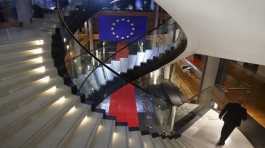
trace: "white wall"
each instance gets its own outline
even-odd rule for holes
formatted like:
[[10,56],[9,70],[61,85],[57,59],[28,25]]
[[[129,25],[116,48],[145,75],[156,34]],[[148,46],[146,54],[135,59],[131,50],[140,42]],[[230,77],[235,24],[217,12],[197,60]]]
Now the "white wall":
[[193,52],[218,57],[265,65],[265,0],[192,0],[156,0],[156,2],[170,14],[180,24],[187,36],[188,40],[188,49],[184,54],[189,54]]

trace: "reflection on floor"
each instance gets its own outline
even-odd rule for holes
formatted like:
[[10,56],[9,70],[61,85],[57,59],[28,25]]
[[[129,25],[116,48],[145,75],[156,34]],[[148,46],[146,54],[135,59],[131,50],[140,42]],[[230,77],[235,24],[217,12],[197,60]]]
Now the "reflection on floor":
[[[213,110],[209,110],[204,116],[197,121],[189,128],[185,131],[180,139],[184,141],[185,143],[189,143],[193,148],[213,148],[217,147],[216,144],[219,138],[221,130],[223,123],[222,121],[218,119],[218,113]],[[226,142],[226,144],[221,148],[254,148],[252,145],[238,129],[235,129],[229,138]]]
[[265,92],[265,78],[260,77],[243,68],[239,65],[232,63],[230,63],[228,67],[228,76],[225,82],[225,85],[226,89],[231,88],[247,88],[246,90],[242,89],[241,91],[240,89],[228,90],[225,94],[225,98],[223,99],[229,99],[227,100],[235,99],[239,100],[247,109],[249,114],[260,124],[265,128],[265,98],[264,100]]
[[182,71],[184,70],[181,69],[181,65],[184,64],[180,61],[179,61],[174,64],[174,69],[172,74],[172,78],[171,79],[174,84],[179,88],[180,88],[180,90],[187,98],[191,98],[193,96],[197,95],[199,91],[200,85],[200,80],[193,74],[188,74]]

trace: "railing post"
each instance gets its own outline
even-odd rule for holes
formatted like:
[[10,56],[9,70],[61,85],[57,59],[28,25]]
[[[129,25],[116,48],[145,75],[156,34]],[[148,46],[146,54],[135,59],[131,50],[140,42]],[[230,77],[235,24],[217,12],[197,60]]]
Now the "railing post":
[[170,131],[173,131],[174,130],[174,126],[175,122],[176,112],[177,106],[173,105],[171,109],[171,116],[170,120],[171,118],[170,122],[171,120],[170,127]]

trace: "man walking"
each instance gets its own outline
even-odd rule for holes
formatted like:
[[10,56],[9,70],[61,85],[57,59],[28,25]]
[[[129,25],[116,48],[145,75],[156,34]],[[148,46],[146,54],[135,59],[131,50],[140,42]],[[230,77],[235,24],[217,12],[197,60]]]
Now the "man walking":
[[236,127],[240,126],[242,120],[246,120],[247,118],[247,112],[245,108],[243,107],[238,103],[228,103],[221,112],[219,116],[220,119],[223,119],[224,123],[221,133],[221,136],[219,142],[216,144],[220,146],[225,144],[225,141]]

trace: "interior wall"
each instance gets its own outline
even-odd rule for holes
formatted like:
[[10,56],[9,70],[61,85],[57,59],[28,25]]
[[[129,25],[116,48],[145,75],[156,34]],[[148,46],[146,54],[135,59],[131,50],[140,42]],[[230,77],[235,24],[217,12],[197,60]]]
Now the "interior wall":
[[156,0],[156,2],[170,14],[180,24],[187,36],[188,40],[188,50],[184,51],[184,55],[194,52],[201,54],[246,62],[265,65],[265,6],[265,0],[199,0]]

